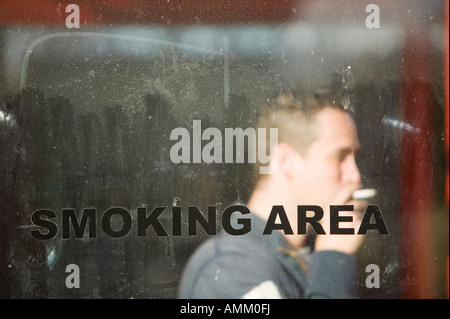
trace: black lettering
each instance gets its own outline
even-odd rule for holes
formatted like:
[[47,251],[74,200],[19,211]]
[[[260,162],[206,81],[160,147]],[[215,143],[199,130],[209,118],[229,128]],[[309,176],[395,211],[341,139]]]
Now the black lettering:
[[[378,230],[378,233],[381,234],[385,235],[389,234],[379,207],[377,206],[379,205],[368,205],[365,212],[364,216],[357,234],[366,234],[368,229],[373,230]],[[372,216],[374,217],[375,223],[370,223]]]
[[355,206],[351,205],[339,205],[337,206],[330,206],[330,234],[354,234],[354,229],[352,228],[339,228],[339,222],[350,222],[354,221],[352,216],[339,216],[339,212],[342,211],[353,211]]
[[196,235],[197,233],[196,229],[197,221],[201,225],[208,235],[216,235],[216,206],[208,206],[208,220],[205,219],[203,215],[197,207],[188,207],[188,231],[189,235]]
[[31,215],[31,220],[33,224],[39,227],[47,228],[47,233],[43,232],[42,233],[42,229],[36,230],[31,230],[31,234],[35,239],[42,240],[48,240],[54,238],[57,234],[57,225],[49,220],[43,219],[41,218],[44,216],[49,219],[56,218],[56,214],[52,210],[44,209],[34,211]]
[[233,228],[231,224],[231,215],[235,212],[239,212],[244,215],[247,214],[251,214],[248,208],[244,206],[234,205],[236,206],[230,206],[225,209],[222,215],[222,224],[223,228],[228,234],[233,235],[242,235],[248,233],[251,229],[251,220],[248,218],[238,218],[237,223],[243,227],[239,228]]
[[[298,234],[306,234],[306,223],[310,224],[316,234],[326,234],[323,228],[319,222],[323,217],[324,213],[322,208],[320,206],[308,205],[306,206],[297,206],[298,220],[298,231],[297,229]],[[308,211],[314,212],[314,217],[306,217]]]
[[163,227],[157,218],[165,211],[166,207],[159,206],[161,207],[155,207],[152,211],[149,216],[146,216],[147,209],[142,207],[137,209],[138,219],[138,237],[145,237],[149,226],[152,225],[158,237],[159,236],[168,236],[168,234]]
[[173,207],[172,208],[172,235],[175,236],[181,236],[181,207],[179,206],[175,206]]
[[[292,235],[293,233],[292,229],[283,206],[279,205],[274,205],[276,206],[273,206],[265,227],[264,231],[263,232],[264,235],[270,235],[273,231],[274,230],[278,229],[283,230],[285,234],[289,234]],[[275,223],[277,217],[278,215],[280,219],[280,223],[278,224]]]
[[96,238],[96,209],[84,209],[82,214],[81,223],[79,223],[77,218],[75,209],[63,209],[62,212],[63,239],[70,239],[70,225],[71,225],[76,238],[82,238],[85,232],[86,226],[89,220],[89,226],[88,233],[89,238]]
[[[118,238],[125,237],[131,230],[132,221],[130,213],[126,209],[118,207],[114,207],[109,209],[103,214],[102,219],[102,224],[103,232],[108,236],[114,238]],[[111,220],[114,215],[119,215],[122,219],[122,229],[115,231],[111,226]]]

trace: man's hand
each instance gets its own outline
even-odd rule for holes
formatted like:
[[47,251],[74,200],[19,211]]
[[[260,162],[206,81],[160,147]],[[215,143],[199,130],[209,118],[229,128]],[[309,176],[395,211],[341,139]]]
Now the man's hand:
[[[334,250],[349,254],[355,254],[361,245],[365,235],[356,235],[362,220],[362,212],[364,212],[367,206],[367,202],[363,200],[356,200],[352,199],[353,192],[362,186],[358,183],[348,185],[340,190],[330,205],[354,205],[354,211],[350,212],[341,212],[340,216],[352,216],[352,222],[340,222],[347,228],[352,228],[355,230],[355,234],[333,234],[317,235],[315,245],[315,251],[324,250]],[[330,213],[329,211],[330,207],[328,206],[321,221],[321,224],[326,231],[329,231],[330,227]]]

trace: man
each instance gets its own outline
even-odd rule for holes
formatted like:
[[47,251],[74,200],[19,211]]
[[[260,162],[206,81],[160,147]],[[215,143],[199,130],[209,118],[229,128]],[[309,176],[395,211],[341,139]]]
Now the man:
[[[180,298],[356,298],[356,280],[355,276],[356,262],[354,255],[362,243],[363,235],[351,234],[330,234],[329,211],[331,205],[354,205],[353,212],[340,212],[351,216],[353,221],[340,224],[357,230],[361,221],[360,212],[366,208],[366,202],[352,199],[352,193],[361,187],[361,177],[355,161],[355,154],[360,147],[355,125],[349,113],[341,107],[337,98],[325,95],[296,96],[292,93],[286,93],[271,101],[259,119],[258,127],[278,128],[278,144],[271,156],[271,160],[277,160],[277,170],[273,174],[259,175],[253,192],[247,206],[251,212],[251,232],[241,236],[234,236],[224,233],[205,242],[191,258],[184,272],[180,289]],[[322,207],[324,213],[321,224],[326,233],[316,236],[312,254],[308,245],[308,233],[313,232],[309,223],[307,233],[294,232],[288,235],[281,230],[275,230],[269,235],[262,234],[274,205],[282,206],[291,225],[297,225],[297,205],[314,205]]]

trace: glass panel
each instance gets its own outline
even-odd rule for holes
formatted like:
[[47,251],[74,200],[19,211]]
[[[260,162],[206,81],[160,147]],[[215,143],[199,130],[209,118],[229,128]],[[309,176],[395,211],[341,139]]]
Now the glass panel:
[[[56,10],[47,4],[27,21],[22,1],[6,6],[0,21],[0,183],[1,297],[12,298],[176,298],[185,263],[200,244],[221,231],[223,209],[237,203],[246,205],[255,185],[253,166],[246,148],[243,163],[227,162],[225,128],[253,128],[264,102],[288,89],[332,92],[342,96],[356,123],[362,148],[357,160],[364,186],[377,189],[377,197],[371,201],[380,207],[390,235],[369,232],[358,254],[357,288],[361,298],[447,297],[448,263],[448,151],[448,129],[443,120],[445,109],[445,64],[446,49],[444,1],[378,1],[378,10],[356,1],[349,1],[343,6],[327,1],[278,1],[270,4],[273,15],[267,15],[268,2],[262,1],[250,6],[231,2],[223,8],[207,0],[209,10],[196,9],[192,20],[188,6],[159,8],[155,17],[143,14],[150,4],[143,4],[141,14],[124,4],[123,15],[111,4],[102,19],[112,24],[99,23],[99,7],[80,4],[81,16],[87,19],[79,28],[68,29],[63,20],[49,21],[45,10]],[[76,264],[80,269],[82,289],[67,289],[67,265]],[[219,161],[211,162],[210,140],[204,135],[208,128],[218,129]],[[368,288],[366,265],[377,264],[381,270],[380,288]],[[194,222],[187,219],[199,210],[206,220]]]

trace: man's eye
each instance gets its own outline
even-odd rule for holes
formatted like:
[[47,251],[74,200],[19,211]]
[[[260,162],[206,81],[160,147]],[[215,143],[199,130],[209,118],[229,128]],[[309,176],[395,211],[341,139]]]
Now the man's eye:
[[349,154],[348,152],[340,152],[337,154],[337,158],[339,162],[341,162],[345,160]]

